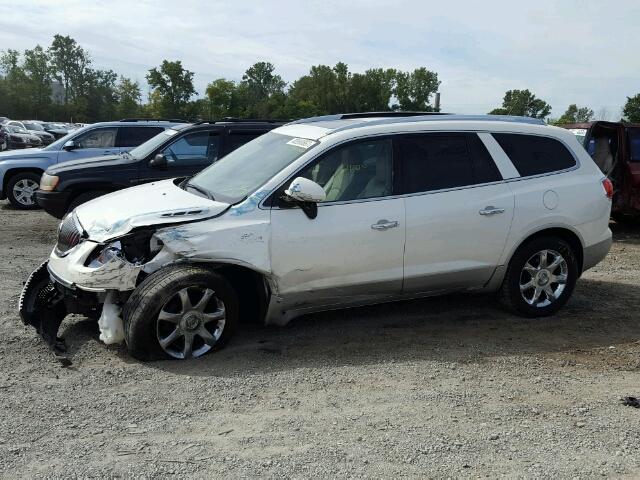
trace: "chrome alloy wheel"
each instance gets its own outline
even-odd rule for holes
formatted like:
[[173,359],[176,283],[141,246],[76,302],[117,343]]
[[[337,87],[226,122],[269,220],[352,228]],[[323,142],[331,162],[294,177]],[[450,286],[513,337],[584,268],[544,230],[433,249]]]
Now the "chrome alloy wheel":
[[200,357],[209,351],[221,337],[225,326],[226,314],[224,303],[216,297],[215,293],[211,288],[193,286],[182,289],[172,296],[162,307],[157,318],[157,339],[162,349],[171,356],[178,359],[184,359]]
[[561,254],[553,250],[541,250],[530,257],[523,267],[520,277],[519,285],[521,294],[524,300],[530,305],[539,308],[548,306],[561,296],[566,286],[568,275],[568,264]]
[[35,192],[39,187],[38,183],[31,179],[25,178],[16,182],[13,188],[13,194],[16,200],[21,204],[25,206],[31,206],[35,205]]

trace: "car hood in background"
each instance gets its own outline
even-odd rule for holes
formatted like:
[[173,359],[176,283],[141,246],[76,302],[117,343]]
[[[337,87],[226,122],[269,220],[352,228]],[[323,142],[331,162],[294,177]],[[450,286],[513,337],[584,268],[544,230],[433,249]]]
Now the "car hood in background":
[[75,212],[80,223],[90,239],[97,242],[105,242],[126,234],[137,227],[180,223],[214,217],[223,213],[231,206],[226,203],[213,201],[182,189],[171,180],[164,180],[121,190],[90,201],[77,207]]
[[77,168],[77,166],[86,167],[103,167],[107,168],[116,166],[120,166],[137,162],[137,160],[130,158],[126,158],[120,155],[100,155],[102,156],[82,158],[63,162],[50,167],[49,168],[47,173],[53,175]]
[[[53,152],[44,151],[40,148],[32,148],[25,150],[14,150],[2,152],[0,154],[0,161],[5,160],[11,160],[24,158],[27,159],[32,158],[38,156],[47,156]],[[44,155],[39,155],[41,153]]]

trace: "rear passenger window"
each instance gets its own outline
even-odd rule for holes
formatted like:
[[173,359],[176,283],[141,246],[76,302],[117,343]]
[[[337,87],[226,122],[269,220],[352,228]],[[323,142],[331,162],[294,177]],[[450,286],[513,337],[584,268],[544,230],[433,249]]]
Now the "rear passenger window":
[[402,161],[403,193],[413,193],[459,187],[502,180],[501,176],[493,160],[481,141],[476,134],[421,134],[398,138],[398,151]]
[[234,150],[263,134],[265,132],[231,132],[228,136],[226,142],[226,148],[227,154]]
[[575,166],[576,162],[569,150],[558,140],[547,137],[521,134],[499,133],[492,133],[493,136],[510,159],[522,177],[548,173],[563,170]]
[[164,130],[163,128],[159,127],[120,127],[116,146],[126,148],[139,146],[140,145]]

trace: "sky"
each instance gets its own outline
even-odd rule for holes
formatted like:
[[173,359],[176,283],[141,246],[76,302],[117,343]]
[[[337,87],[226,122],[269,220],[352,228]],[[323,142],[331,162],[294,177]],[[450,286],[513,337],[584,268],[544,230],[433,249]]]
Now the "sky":
[[559,117],[570,103],[591,107],[598,115],[618,119],[626,97],[640,93],[640,0],[540,0],[525,2],[496,0],[408,1],[351,0],[297,1],[132,0],[128,1],[50,0],[22,0],[18,3],[0,0],[0,49],[28,49],[38,44],[47,47],[56,33],[71,36],[90,53],[95,68],[106,68],[139,81],[146,91],[145,73],[164,59],[181,60],[185,68],[195,72],[195,86],[202,95],[208,82],[220,77],[239,81],[246,69],[257,61],[270,61],[287,83],[307,73],[311,65],[346,62],[354,73],[377,67],[410,70],[423,66],[438,73],[443,111],[458,113],[485,113],[501,104],[505,90],[526,88],[552,105],[552,117]]

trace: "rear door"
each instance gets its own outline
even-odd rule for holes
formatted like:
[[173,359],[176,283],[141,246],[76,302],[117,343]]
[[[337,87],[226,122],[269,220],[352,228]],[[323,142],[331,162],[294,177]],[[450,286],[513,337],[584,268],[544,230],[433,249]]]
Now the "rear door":
[[116,140],[116,146],[120,152],[125,152],[142,144],[164,130],[162,127],[146,126],[120,126]]
[[508,185],[502,182],[502,177],[492,158],[476,133],[426,133],[406,135],[398,138],[396,149],[402,173],[402,193],[406,194],[405,200],[406,220],[406,242],[404,258],[404,293],[418,293],[450,289],[480,287],[490,279],[503,252],[514,212],[514,198]]

